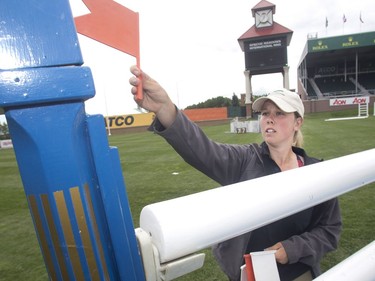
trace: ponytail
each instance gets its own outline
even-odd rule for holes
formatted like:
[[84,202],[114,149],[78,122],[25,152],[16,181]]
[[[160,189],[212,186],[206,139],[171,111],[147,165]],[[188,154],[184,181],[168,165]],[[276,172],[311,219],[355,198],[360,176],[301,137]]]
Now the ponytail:
[[302,130],[299,130],[295,132],[294,137],[293,146],[295,146],[301,148],[303,147],[303,135],[301,131]]

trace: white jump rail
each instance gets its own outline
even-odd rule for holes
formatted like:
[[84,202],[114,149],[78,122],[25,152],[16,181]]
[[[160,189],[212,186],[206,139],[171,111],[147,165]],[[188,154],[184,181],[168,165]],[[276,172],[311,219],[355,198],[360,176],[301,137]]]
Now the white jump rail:
[[362,281],[371,281],[375,280],[375,240],[369,244],[332,268],[328,271],[313,280],[315,281],[351,281],[355,280]]
[[177,259],[209,247],[213,245],[275,221],[353,190],[375,181],[375,149],[364,151],[296,169],[260,178],[218,188],[170,200],[149,205],[143,208],[140,218],[140,228],[150,235],[152,243],[157,249],[160,261],[162,263]]

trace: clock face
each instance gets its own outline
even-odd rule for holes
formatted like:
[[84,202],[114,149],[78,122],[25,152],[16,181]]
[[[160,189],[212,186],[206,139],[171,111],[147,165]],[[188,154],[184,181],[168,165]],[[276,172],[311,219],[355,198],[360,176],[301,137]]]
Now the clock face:
[[264,23],[268,21],[268,15],[264,12],[263,11],[260,15],[259,21],[262,23]]
[[257,11],[255,15],[256,25],[256,27],[265,27],[272,26],[273,22],[272,15],[272,10],[268,9],[270,10],[265,10]]

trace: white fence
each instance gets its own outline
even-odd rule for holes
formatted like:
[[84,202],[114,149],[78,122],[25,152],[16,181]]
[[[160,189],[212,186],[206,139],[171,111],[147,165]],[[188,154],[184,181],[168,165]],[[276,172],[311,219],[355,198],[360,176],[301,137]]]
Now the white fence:
[[230,132],[233,133],[259,133],[260,131],[260,129],[259,120],[241,121],[238,120],[238,117],[237,117],[231,121],[230,126]]
[[1,140],[0,143],[0,148],[13,148],[12,140],[8,139],[9,140]]

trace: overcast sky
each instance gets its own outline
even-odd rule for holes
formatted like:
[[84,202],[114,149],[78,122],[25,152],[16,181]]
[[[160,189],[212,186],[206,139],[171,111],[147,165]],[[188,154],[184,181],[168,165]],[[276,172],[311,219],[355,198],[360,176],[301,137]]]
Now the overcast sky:
[[[260,1],[254,0],[140,0],[116,0],[121,4],[139,13],[140,25],[141,67],[150,75],[159,81],[168,92],[175,103],[181,108],[219,96],[232,97],[233,93],[239,96],[245,92],[245,80],[243,72],[245,68],[244,55],[238,43],[237,39],[255,23],[250,10]],[[288,50],[288,60],[290,68],[290,88],[296,88],[296,69],[309,33],[317,33],[319,37],[333,36],[370,31],[375,31],[375,0],[350,1],[346,0],[318,0],[314,1],[280,0],[269,0],[277,6],[274,21],[292,30],[293,34]],[[86,103],[86,111],[91,114],[115,115],[133,113],[136,106],[131,96],[128,81],[130,76],[129,67],[136,62],[134,58],[79,34],[80,45],[85,64],[92,69],[96,88],[96,96]],[[282,87],[282,74],[255,75],[252,80],[253,91],[258,95]],[[89,12],[81,0],[69,0],[75,17]],[[343,24],[343,14],[348,21]],[[364,23],[360,23],[360,12]],[[328,27],[324,28],[327,17]]]
[[[243,73],[245,68],[244,55],[238,43],[237,39],[255,23],[250,10],[260,1],[238,0],[233,1],[201,0],[118,0],[119,3],[139,13],[140,25],[141,67],[149,74],[159,81],[168,92],[176,104],[181,108],[204,101],[212,97],[223,96],[231,98],[234,92],[238,96],[245,91],[245,78]],[[370,31],[375,31],[375,2],[371,0],[352,1],[334,0],[302,1],[292,0],[270,0],[276,7],[274,21],[294,31],[288,51],[288,60],[290,68],[290,88],[296,88],[296,69],[309,33],[316,33],[320,37],[333,36]],[[133,113],[136,106],[129,92],[128,80],[130,76],[128,68],[136,62],[133,58],[80,35],[81,48],[85,62],[93,70],[97,93],[95,98],[86,103],[86,110],[91,113],[98,113],[111,115]],[[258,94],[262,94],[282,86],[282,73],[254,76],[252,80],[253,91]],[[75,16],[87,13],[81,0],[70,0],[73,12]],[[347,20],[344,25],[343,20],[344,13]],[[324,26],[327,17],[329,27]],[[360,22],[360,13],[364,22]],[[97,47],[100,51],[92,52]]]

